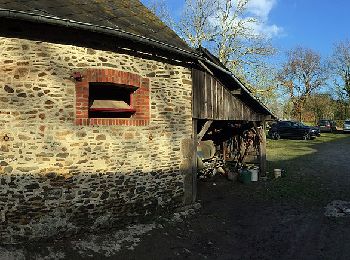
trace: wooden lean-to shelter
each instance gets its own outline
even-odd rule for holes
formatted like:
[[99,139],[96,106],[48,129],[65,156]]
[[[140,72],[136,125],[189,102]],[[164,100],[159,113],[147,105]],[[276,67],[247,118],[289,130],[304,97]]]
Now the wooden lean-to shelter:
[[[236,169],[247,163],[251,163],[259,166],[259,172],[260,176],[265,176],[266,172],[266,146],[265,125],[266,121],[276,119],[276,117],[257,99],[253,95],[221,62],[206,49],[198,49],[205,61],[199,61],[198,66],[192,69],[193,90],[192,101],[193,130],[196,137],[197,142],[203,139],[215,139],[218,151],[224,161],[234,161]],[[193,177],[194,195],[196,185],[197,177]]]

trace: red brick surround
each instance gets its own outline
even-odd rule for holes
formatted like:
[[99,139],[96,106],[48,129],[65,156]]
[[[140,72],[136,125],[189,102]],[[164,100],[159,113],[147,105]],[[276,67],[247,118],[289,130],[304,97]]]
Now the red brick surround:
[[[150,118],[150,110],[149,87],[150,83],[148,78],[144,78],[139,75],[133,73],[121,71],[113,69],[88,69],[84,72],[82,72],[82,80],[76,82],[76,118],[75,125],[115,125],[138,126],[144,126],[149,124]],[[133,95],[133,107],[136,111],[131,118],[88,118],[89,90],[89,82],[107,82],[116,84],[120,84],[137,87],[138,88]]]

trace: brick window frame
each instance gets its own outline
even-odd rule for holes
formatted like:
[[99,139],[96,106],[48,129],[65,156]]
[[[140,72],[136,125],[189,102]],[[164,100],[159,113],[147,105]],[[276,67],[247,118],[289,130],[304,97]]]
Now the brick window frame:
[[[82,78],[80,81],[76,81],[75,87],[76,93],[76,114],[75,125],[114,125],[137,126],[145,126],[149,124],[150,120],[150,89],[149,91],[150,82],[148,78],[144,78],[137,74],[113,69],[88,69],[82,73]],[[138,89],[132,93],[132,99],[133,108],[137,111],[129,118],[89,118],[89,83],[108,83],[125,85]]]

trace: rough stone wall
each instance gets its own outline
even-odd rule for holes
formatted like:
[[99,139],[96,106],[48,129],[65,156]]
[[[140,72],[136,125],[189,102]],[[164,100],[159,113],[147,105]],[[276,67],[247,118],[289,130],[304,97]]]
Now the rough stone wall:
[[[0,38],[0,228],[0,235],[3,241],[14,241],[18,238],[31,238],[52,236],[58,232],[77,231],[84,227],[98,227],[126,217],[149,214],[168,205],[175,206],[182,202],[184,192],[182,143],[191,138],[191,74],[189,69],[164,63],[116,53],[86,48],[12,38]],[[150,123],[145,126],[94,125],[84,126],[75,124],[75,82],[70,76],[75,69],[110,68],[137,74],[150,80]]]

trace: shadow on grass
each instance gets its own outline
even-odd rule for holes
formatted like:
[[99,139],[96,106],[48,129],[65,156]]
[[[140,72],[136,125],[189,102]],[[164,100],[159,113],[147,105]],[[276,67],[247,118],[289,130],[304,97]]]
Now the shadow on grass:
[[[307,141],[301,140],[268,140],[267,149],[269,180],[265,182],[260,182],[256,187],[256,195],[262,199],[275,200],[285,200],[290,202],[301,203],[309,205],[324,205],[331,200],[336,199],[350,200],[350,191],[349,187],[350,179],[349,149],[350,145],[350,135],[334,134],[322,134],[322,136],[314,140]],[[274,180],[273,171],[276,168],[284,169],[286,173],[284,177]]]

